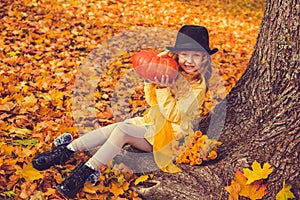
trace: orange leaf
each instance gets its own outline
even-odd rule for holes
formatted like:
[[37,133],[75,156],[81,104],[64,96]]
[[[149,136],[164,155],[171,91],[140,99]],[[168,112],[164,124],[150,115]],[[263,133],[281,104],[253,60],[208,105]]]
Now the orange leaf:
[[108,199],[108,193],[103,193],[101,194],[85,194],[86,199],[88,200],[103,199]]
[[37,103],[37,100],[33,94],[29,95],[31,96],[27,96],[25,97],[23,102],[22,103],[23,107],[24,106],[30,107],[33,106]]
[[124,194],[124,192],[123,187],[118,184],[114,182],[113,181],[110,189],[110,192],[114,194],[114,196],[118,196],[122,194]]
[[9,178],[9,181],[7,185],[7,189],[10,190],[12,189],[14,185],[18,182],[19,178],[19,176],[13,174],[13,176],[12,174]]
[[56,189],[51,188],[47,188],[47,191],[45,192],[44,193],[45,196],[49,196],[55,194],[56,194]]
[[21,194],[19,196],[23,199],[28,199],[33,193],[36,189],[37,187],[37,183],[31,181],[28,181],[24,182],[21,186]]
[[97,192],[98,188],[98,186],[95,186],[88,182],[84,185],[83,191],[87,193],[93,194],[93,193]]
[[246,184],[247,180],[243,173],[241,171],[237,170],[235,175],[235,179],[234,179],[240,186],[241,187],[240,196],[242,196],[250,198],[251,200],[260,199],[267,193],[266,188],[266,184],[262,184],[261,185],[262,181],[256,181],[250,184]]
[[239,194],[241,189],[239,183],[237,183],[237,182],[233,180],[234,181],[232,181],[230,186],[225,186],[224,189],[230,194],[228,200],[238,200]]

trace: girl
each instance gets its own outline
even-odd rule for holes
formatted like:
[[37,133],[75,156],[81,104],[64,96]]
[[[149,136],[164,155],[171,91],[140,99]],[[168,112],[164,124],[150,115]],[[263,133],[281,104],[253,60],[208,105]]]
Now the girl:
[[172,81],[169,80],[167,75],[155,78],[154,82],[147,82],[144,86],[145,98],[150,107],[145,113],[143,117],[137,117],[103,127],[83,135],[67,145],[60,145],[49,151],[40,154],[35,157],[32,162],[34,167],[39,170],[44,170],[56,164],[62,164],[68,160],[75,152],[87,150],[99,146],[101,146],[97,151],[86,163],[83,162],[56,188],[63,194],[68,197],[74,198],[78,192],[82,189],[87,178],[101,167],[106,164],[116,156],[125,144],[129,144],[141,150],[148,152],[153,152],[154,158],[156,163],[163,171],[172,173],[180,171],[172,162],[173,159],[169,144],[179,135],[193,134],[193,128],[192,123],[204,101],[206,90],[205,74],[210,74],[211,62],[210,56],[218,51],[217,49],[210,50],[208,32],[205,27],[192,25],[185,25],[179,30],[174,47],[167,47],[168,50],[175,54],[179,67],[179,73],[176,79]]

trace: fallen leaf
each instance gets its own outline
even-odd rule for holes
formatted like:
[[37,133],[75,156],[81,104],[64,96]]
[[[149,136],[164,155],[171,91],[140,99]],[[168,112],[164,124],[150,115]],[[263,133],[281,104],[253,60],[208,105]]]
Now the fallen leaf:
[[38,143],[38,140],[34,139],[26,139],[22,140],[14,140],[14,143],[16,143],[20,145],[27,146],[33,146]]
[[225,186],[224,189],[230,194],[228,200],[238,200],[239,197],[239,193],[241,189],[240,184],[235,181],[234,180],[232,181],[230,186]]
[[45,194],[43,195],[49,196],[55,194],[56,194],[56,189],[52,188],[47,188],[47,191],[43,193]]
[[85,196],[87,200],[91,200],[100,199],[98,200],[103,199],[109,199],[108,196],[108,194],[106,193],[101,194],[97,194],[93,193],[95,194],[86,194]]
[[10,131],[10,133],[14,133],[22,135],[27,135],[31,134],[31,130],[24,128],[19,128],[13,127]]
[[290,191],[291,189],[291,185],[286,184],[284,180],[283,184],[283,188],[278,192],[276,196],[276,200],[284,200],[293,199],[295,198],[294,194]]
[[263,168],[261,168],[260,164],[256,161],[254,161],[252,165],[252,172],[250,169],[246,168],[243,169],[244,174],[247,179],[248,179],[246,183],[246,184],[250,184],[255,181],[257,180],[264,179],[268,178],[269,174],[271,174],[273,170],[273,169],[269,163],[264,163]]
[[9,190],[11,191],[5,191],[3,194],[6,196],[4,197],[12,198],[18,196],[18,195],[15,191]]
[[32,180],[37,180],[41,178],[43,178],[43,176],[40,171],[37,170],[33,168],[32,164],[30,163],[26,165],[25,164],[23,168],[19,167],[21,166],[16,165],[15,167],[17,171],[16,170],[16,175],[17,175],[26,179],[27,180],[34,181]]
[[116,195],[116,197],[122,194],[124,194],[124,191],[122,186],[119,186],[119,184],[117,184],[114,182],[112,182],[112,184],[110,188],[110,192],[114,194],[115,197]]
[[40,191],[36,191],[33,195],[30,196],[30,200],[44,200],[45,199],[43,194],[44,193]]
[[92,194],[97,192],[98,188],[98,186],[95,186],[88,182],[84,185],[84,187],[82,191],[84,191],[84,192]]
[[2,154],[6,155],[11,156],[12,152],[14,151],[14,147],[10,145],[6,145],[6,143],[2,142],[0,144],[1,148],[0,149],[0,154]]
[[6,104],[2,105],[0,105],[0,111],[6,111],[6,112],[11,110],[10,106],[9,106]]
[[23,103],[22,101],[22,105],[26,107],[26,106],[29,107],[34,106],[37,102],[37,98],[34,98],[36,97],[32,94],[29,96],[27,96],[25,97]]
[[137,185],[142,182],[146,182],[144,181],[148,180],[149,176],[147,175],[143,175],[139,177],[135,180],[134,184]]
[[234,180],[239,184],[241,189],[239,195],[242,196],[250,198],[252,200],[260,199],[266,194],[267,194],[266,188],[266,184],[262,184],[262,181],[257,181],[250,183],[252,184],[247,184],[247,179],[241,171],[237,170],[235,176]]
[[[41,1],[23,0],[21,1],[1,1],[1,17],[4,15],[0,37],[0,113],[1,141],[6,144],[0,148],[0,163],[5,164],[0,167],[0,188],[8,187],[14,189],[15,193],[3,190],[0,195],[0,200],[3,196],[8,199],[20,199],[21,187],[25,175],[27,163],[31,162],[32,156],[41,151],[49,150],[55,137],[64,132],[71,132],[77,136],[81,131],[77,127],[89,127],[93,130],[96,125],[89,120],[90,112],[81,114],[73,106],[73,102],[80,101],[90,95],[87,89],[96,89],[93,79],[99,82],[95,96],[95,110],[98,121],[97,126],[104,126],[123,119],[131,112],[147,105],[143,92],[142,81],[137,81],[137,76],[131,76],[126,79],[121,90],[115,90],[122,77],[132,69],[132,63],[131,59],[134,54],[133,50],[151,46],[156,48],[174,45],[169,43],[175,39],[179,24],[198,24],[209,25],[213,40],[211,45],[223,50],[212,56],[217,70],[213,71],[209,89],[216,92],[205,99],[206,103],[201,112],[206,115],[218,102],[216,98],[224,98],[244,72],[254,48],[256,37],[263,14],[264,1],[257,1],[251,0],[245,4],[240,1],[207,1],[203,6],[193,1],[187,1],[183,5],[181,0],[151,1],[95,1],[91,0],[53,1]],[[133,185],[137,177],[132,173],[123,173],[130,170],[123,166],[122,173],[103,172],[100,177],[101,181],[98,188],[101,194],[92,194],[82,193],[80,197],[85,200],[89,194],[91,199],[113,199],[124,198],[136,200],[140,198],[128,188],[128,184]],[[54,186],[62,181],[65,171],[60,168],[50,168],[48,177],[44,171],[42,180],[38,180],[38,186],[32,195],[40,199],[39,191],[43,191],[46,199],[62,199],[62,196],[55,194]],[[112,179],[125,192],[119,197],[114,197],[110,191]],[[155,27],[160,26],[159,31],[149,33],[142,30],[141,34],[131,35],[137,31],[136,26],[143,28]],[[78,95],[72,86],[79,80],[78,88],[80,92],[78,98],[72,98]],[[111,103],[115,93],[117,95],[116,110]],[[101,75],[93,73],[90,66],[94,66]],[[30,199],[25,187],[23,193],[25,199]],[[31,147],[33,137],[40,142]],[[23,167],[17,171],[20,176],[15,174],[17,164]],[[82,105],[94,108],[93,104],[80,104],[79,109]],[[144,10],[143,15],[137,15],[138,10]],[[196,13],[211,12],[204,16]],[[46,195],[47,188],[53,189]],[[109,42],[110,37],[114,39],[114,43]],[[85,65],[86,59],[91,65]],[[78,116],[79,120],[74,120],[74,116]],[[135,87],[136,91],[128,91]],[[170,16],[167,21],[165,16]],[[96,47],[101,43],[101,48]]]
[[37,187],[37,183],[31,181],[28,181],[24,182],[21,186],[21,192],[19,196],[20,198],[25,199],[29,199],[29,198],[33,193],[36,189]]
[[13,174],[13,175],[10,176],[9,179],[7,186],[7,189],[10,190],[12,189],[14,185],[18,182],[19,178],[19,176]]

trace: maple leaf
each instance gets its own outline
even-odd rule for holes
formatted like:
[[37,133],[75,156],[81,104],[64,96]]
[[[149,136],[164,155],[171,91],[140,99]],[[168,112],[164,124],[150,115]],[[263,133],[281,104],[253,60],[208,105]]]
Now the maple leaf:
[[38,170],[34,169],[31,163],[28,163],[26,166],[25,164],[23,168],[19,167],[21,166],[16,165],[15,167],[17,171],[16,170],[16,174],[20,176],[21,177],[25,178],[27,180],[32,180],[30,181],[41,179],[39,178],[43,178],[43,176]]
[[241,188],[239,184],[238,182],[237,184],[237,182],[233,180],[234,181],[232,181],[230,186],[225,186],[224,189],[230,194],[228,200],[238,200],[239,195]]
[[283,184],[283,188],[278,192],[276,196],[276,200],[286,200],[295,198],[294,194],[290,191],[291,187],[291,185],[286,184],[284,180]]
[[234,180],[239,184],[241,189],[239,194],[242,196],[250,198],[252,200],[260,199],[267,193],[266,188],[266,184],[262,184],[261,185],[262,181],[257,181],[250,183],[252,184],[247,184],[247,179],[241,171],[237,170],[235,176]]
[[269,163],[264,163],[263,168],[261,168],[260,164],[256,161],[254,161],[252,165],[252,167],[253,171],[247,168],[244,168],[243,170],[245,177],[249,180],[247,180],[246,184],[251,184],[253,182],[257,180],[264,179],[268,178],[269,174],[271,174],[273,170],[273,169]]

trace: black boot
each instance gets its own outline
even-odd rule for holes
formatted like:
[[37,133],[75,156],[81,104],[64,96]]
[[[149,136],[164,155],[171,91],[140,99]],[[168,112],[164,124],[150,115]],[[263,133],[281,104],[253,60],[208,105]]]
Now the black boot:
[[71,173],[70,176],[65,179],[61,184],[57,186],[57,190],[63,194],[64,195],[70,198],[75,198],[77,193],[80,192],[84,185],[88,177],[92,174],[96,172],[97,171],[85,165],[85,162],[81,162]]
[[37,169],[38,170],[44,170],[49,168],[54,165],[58,164],[62,164],[68,160],[74,152],[75,151],[70,150],[65,146],[67,145],[60,145],[62,146],[58,146],[49,151],[39,154],[34,158],[33,157],[32,163],[33,167]]

